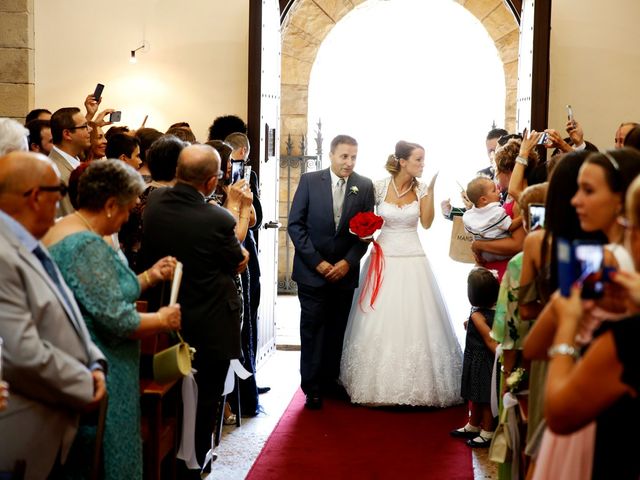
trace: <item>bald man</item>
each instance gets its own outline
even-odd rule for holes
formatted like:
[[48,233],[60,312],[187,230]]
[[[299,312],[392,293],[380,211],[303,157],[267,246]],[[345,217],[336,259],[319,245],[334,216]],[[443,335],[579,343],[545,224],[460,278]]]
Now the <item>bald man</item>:
[[[196,348],[194,367],[197,371],[198,395],[195,442],[197,459],[201,466],[211,445],[211,438],[230,360],[241,357],[240,331],[241,305],[235,281],[236,274],[247,266],[248,254],[241,246],[235,234],[235,219],[225,208],[205,202],[205,198],[213,193],[221,175],[219,154],[209,145],[192,145],[183,149],[179,156],[176,173],[177,184],[171,188],[156,189],[150,195],[143,215],[143,234],[141,252],[143,268],[168,255],[174,256],[184,264],[184,273],[178,301],[182,307],[183,336],[190,345]],[[193,478],[200,478],[198,472],[192,470]]]
[[29,152],[14,152],[0,158],[0,283],[0,336],[3,340],[2,361],[2,377],[10,384],[11,396],[6,409],[0,412],[0,471],[12,470],[16,461],[26,461],[26,479],[43,479],[57,474],[51,471],[64,463],[76,433],[81,411],[94,409],[105,394],[105,358],[91,340],[75,300],[40,240],[54,223],[57,204],[67,191],[52,162],[42,155]]

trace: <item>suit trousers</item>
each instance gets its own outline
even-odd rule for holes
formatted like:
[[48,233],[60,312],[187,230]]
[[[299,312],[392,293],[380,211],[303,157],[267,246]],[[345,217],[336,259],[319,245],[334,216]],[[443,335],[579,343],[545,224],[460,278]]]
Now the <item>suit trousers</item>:
[[355,289],[338,288],[334,285],[330,284],[319,287],[314,287],[298,283],[298,293],[301,309],[300,333],[301,337],[301,387],[305,394],[320,394],[334,387],[339,376],[340,366],[344,336]]

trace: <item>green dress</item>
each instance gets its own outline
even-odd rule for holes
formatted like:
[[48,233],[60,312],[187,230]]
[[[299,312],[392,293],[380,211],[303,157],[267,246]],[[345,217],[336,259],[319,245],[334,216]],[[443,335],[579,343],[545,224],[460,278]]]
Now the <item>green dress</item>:
[[[139,342],[130,338],[140,325],[140,317],[136,310],[135,303],[141,293],[137,277],[110,246],[97,234],[90,232],[80,232],[68,236],[50,247],[49,251],[59,267],[65,280],[75,296],[93,340],[106,356],[108,362],[107,389],[109,398],[104,437],[104,473],[107,480],[126,479],[133,480],[142,478],[142,450],[140,426],[139,379]],[[77,457],[83,465],[90,463],[87,450],[91,442],[86,440],[92,430],[86,428],[80,431],[74,446],[76,457],[71,458],[72,464]],[[76,474],[82,477],[86,473]]]

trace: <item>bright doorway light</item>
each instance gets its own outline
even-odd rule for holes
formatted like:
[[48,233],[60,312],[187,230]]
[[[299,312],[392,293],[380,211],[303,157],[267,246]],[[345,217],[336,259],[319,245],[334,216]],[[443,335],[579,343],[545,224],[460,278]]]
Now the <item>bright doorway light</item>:
[[360,142],[356,171],[375,180],[387,176],[383,166],[398,140],[417,142],[425,147],[427,167],[422,181],[428,182],[437,170],[439,174],[436,186],[436,220],[429,231],[421,233],[422,241],[448,305],[459,336],[463,337],[462,323],[468,314],[466,291],[466,276],[471,266],[454,262],[447,257],[452,224],[439,214],[441,200],[451,198],[452,203],[461,205],[457,182],[464,186],[478,170],[489,165],[484,145],[486,134],[494,124],[504,127],[505,83],[503,67],[493,42],[480,22],[462,6],[450,0],[368,0],[357,7],[336,24],[321,45],[311,73],[309,88],[309,138],[314,139],[317,119],[321,119],[324,142],[324,166],[328,165],[329,143],[335,135],[343,133],[354,136]]

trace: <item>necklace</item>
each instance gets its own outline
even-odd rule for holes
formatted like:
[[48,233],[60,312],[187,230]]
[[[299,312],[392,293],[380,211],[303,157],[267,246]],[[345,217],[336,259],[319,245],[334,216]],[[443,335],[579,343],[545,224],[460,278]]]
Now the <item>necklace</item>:
[[89,230],[90,231],[95,233],[95,232],[88,220],[82,215],[77,211],[74,213],[79,217]]
[[391,182],[394,190],[398,199],[400,199],[401,198],[412,190],[412,186],[411,186],[407,189],[401,193],[400,194],[396,186],[394,179],[391,179]]

